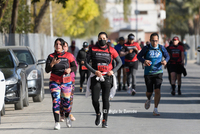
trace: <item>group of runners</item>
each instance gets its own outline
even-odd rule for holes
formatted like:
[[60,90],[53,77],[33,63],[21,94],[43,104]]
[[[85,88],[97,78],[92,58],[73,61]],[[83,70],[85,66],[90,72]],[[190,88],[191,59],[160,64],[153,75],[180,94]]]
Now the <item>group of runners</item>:
[[[49,87],[51,93],[53,105],[53,113],[55,121],[54,130],[60,130],[60,121],[66,121],[67,127],[72,127],[72,121],[75,119],[71,113],[73,100],[73,96],[75,81],[75,76],[78,66],[76,62],[77,61],[79,65],[80,81],[80,92],[83,92],[83,84],[85,80],[85,74],[87,74],[87,85],[86,96],[88,96],[91,91],[92,104],[96,114],[95,125],[99,126],[102,122],[102,128],[107,128],[108,115],[109,109],[109,98],[114,96],[117,88],[117,81],[118,79],[118,91],[124,90],[132,95],[136,95],[136,74],[139,62],[141,62],[144,66],[144,80],[147,88],[146,94],[147,100],[145,104],[145,109],[149,109],[151,103],[153,91],[155,93],[154,100],[154,106],[153,115],[159,116],[158,105],[160,101],[160,91],[163,78],[162,79],[163,73],[162,66],[165,66],[168,70],[172,90],[170,94],[175,95],[176,79],[178,80],[178,94],[181,95],[181,75],[184,69],[184,58],[183,47],[178,37],[174,37],[171,44],[167,49],[163,46],[159,44],[159,35],[156,33],[152,33],[150,37],[150,43],[141,49],[140,45],[136,42],[134,34],[129,34],[126,43],[124,37],[120,37],[117,45],[113,48],[107,43],[108,37],[105,32],[100,32],[98,35],[98,42],[94,45],[90,45],[86,42],[83,43],[83,48],[77,52],[77,57],[68,51],[68,43],[60,38],[56,39],[54,44],[55,52],[49,55],[46,61],[46,65],[45,69],[47,73],[51,72]],[[102,93],[103,108],[101,113],[99,101],[101,91]],[[121,69],[123,72],[123,86],[121,83]],[[115,72],[117,72],[117,80],[116,81]],[[114,66],[113,61],[117,62]]]

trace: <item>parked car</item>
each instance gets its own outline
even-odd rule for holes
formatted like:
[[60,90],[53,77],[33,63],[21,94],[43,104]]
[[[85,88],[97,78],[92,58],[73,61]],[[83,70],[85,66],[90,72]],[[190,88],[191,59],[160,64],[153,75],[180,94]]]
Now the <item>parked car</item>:
[[44,74],[43,69],[41,65],[42,63],[43,65],[46,61],[45,59],[37,60],[34,54],[29,47],[25,46],[15,47],[17,46],[12,46],[11,48],[16,56],[20,62],[29,64],[28,65],[28,66],[25,70],[27,74],[27,83],[29,95],[29,97],[32,97],[34,102],[41,102],[44,98]]
[[5,48],[0,48],[0,68],[3,73],[5,77],[6,88],[5,97],[5,104],[14,104],[15,108],[15,110],[19,110],[23,109],[24,105],[26,108],[29,104],[28,95],[28,91],[26,79],[26,75],[25,68],[27,68],[29,66],[25,63],[23,63],[19,62],[13,51],[8,47],[3,47]]
[[5,115],[5,105],[4,105],[5,91],[6,86],[5,83],[5,79],[4,75],[0,70],[0,112],[1,116]]

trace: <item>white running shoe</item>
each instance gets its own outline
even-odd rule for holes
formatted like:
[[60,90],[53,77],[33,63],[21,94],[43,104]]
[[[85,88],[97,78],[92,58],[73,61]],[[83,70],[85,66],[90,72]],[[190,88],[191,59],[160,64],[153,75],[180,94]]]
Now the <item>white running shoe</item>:
[[60,122],[64,122],[65,117],[64,116],[60,116]]
[[69,118],[72,120],[70,121],[75,121],[76,120],[74,116],[71,114],[70,113]]
[[132,93],[132,89],[130,84],[129,87],[127,89],[127,93],[131,95]]
[[149,101],[148,98],[146,102],[145,101],[145,106],[144,106],[147,111],[150,107],[151,102],[152,98],[152,95]]
[[70,118],[68,118],[70,117],[66,118],[66,126],[70,128],[71,126],[72,128],[72,122]]
[[134,96],[136,93],[135,89],[132,89],[131,95]]
[[154,109],[153,114],[155,116],[160,116],[160,114],[157,109]]
[[58,122],[56,122],[54,128],[54,130],[60,130],[60,123]]

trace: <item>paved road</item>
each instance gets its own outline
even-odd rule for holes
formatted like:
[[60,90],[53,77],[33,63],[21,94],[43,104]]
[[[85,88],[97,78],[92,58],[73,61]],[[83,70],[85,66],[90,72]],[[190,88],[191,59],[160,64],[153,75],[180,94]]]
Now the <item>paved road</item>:
[[171,96],[170,92],[170,88],[168,82],[166,70],[165,69],[164,75],[164,79],[162,87],[162,96],[161,101],[159,107],[159,111],[162,115],[158,117],[153,116],[152,112],[153,110],[153,100],[151,106],[149,110],[144,110],[144,104],[146,100],[145,93],[145,88],[143,76],[143,71],[140,66],[137,75],[137,94],[134,96],[129,96],[126,92],[122,91],[117,93],[115,97],[111,102],[110,108],[112,113],[109,114],[109,118],[108,122],[109,128],[105,129],[106,128],[97,127],[94,125],[95,115],[90,98],[85,98],[84,93],[80,93],[78,85],[79,78],[77,78],[76,85],[76,91],[74,97],[74,103],[72,112],[76,119],[73,123],[73,128],[67,128],[65,123],[61,123],[61,130],[57,131],[53,130],[54,124],[52,109],[51,97],[48,90],[48,79],[49,75],[45,74],[45,98],[43,102],[39,103],[35,103],[29,98],[30,106],[20,110],[14,110],[14,105],[6,105],[6,115],[2,119],[2,123],[0,126],[0,134],[52,134],[56,133],[85,134],[105,134],[109,133],[116,134],[127,134],[131,133],[138,134],[186,134],[195,134],[200,133],[200,127],[199,129],[200,121],[200,74],[200,66],[194,63],[194,61],[189,61],[187,66],[188,76],[183,78],[182,91],[183,95],[179,96]]

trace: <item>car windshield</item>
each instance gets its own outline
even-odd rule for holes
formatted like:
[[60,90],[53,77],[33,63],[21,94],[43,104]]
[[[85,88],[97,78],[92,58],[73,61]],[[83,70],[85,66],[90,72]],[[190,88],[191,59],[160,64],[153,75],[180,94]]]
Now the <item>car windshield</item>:
[[13,60],[11,55],[9,51],[1,50],[0,51],[0,68],[14,68]]
[[34,64],[34,62],[33,58],[31,54],[28,50],[13,50],[17,58],[18,58],[19,62],[26,63],[29,65]]

